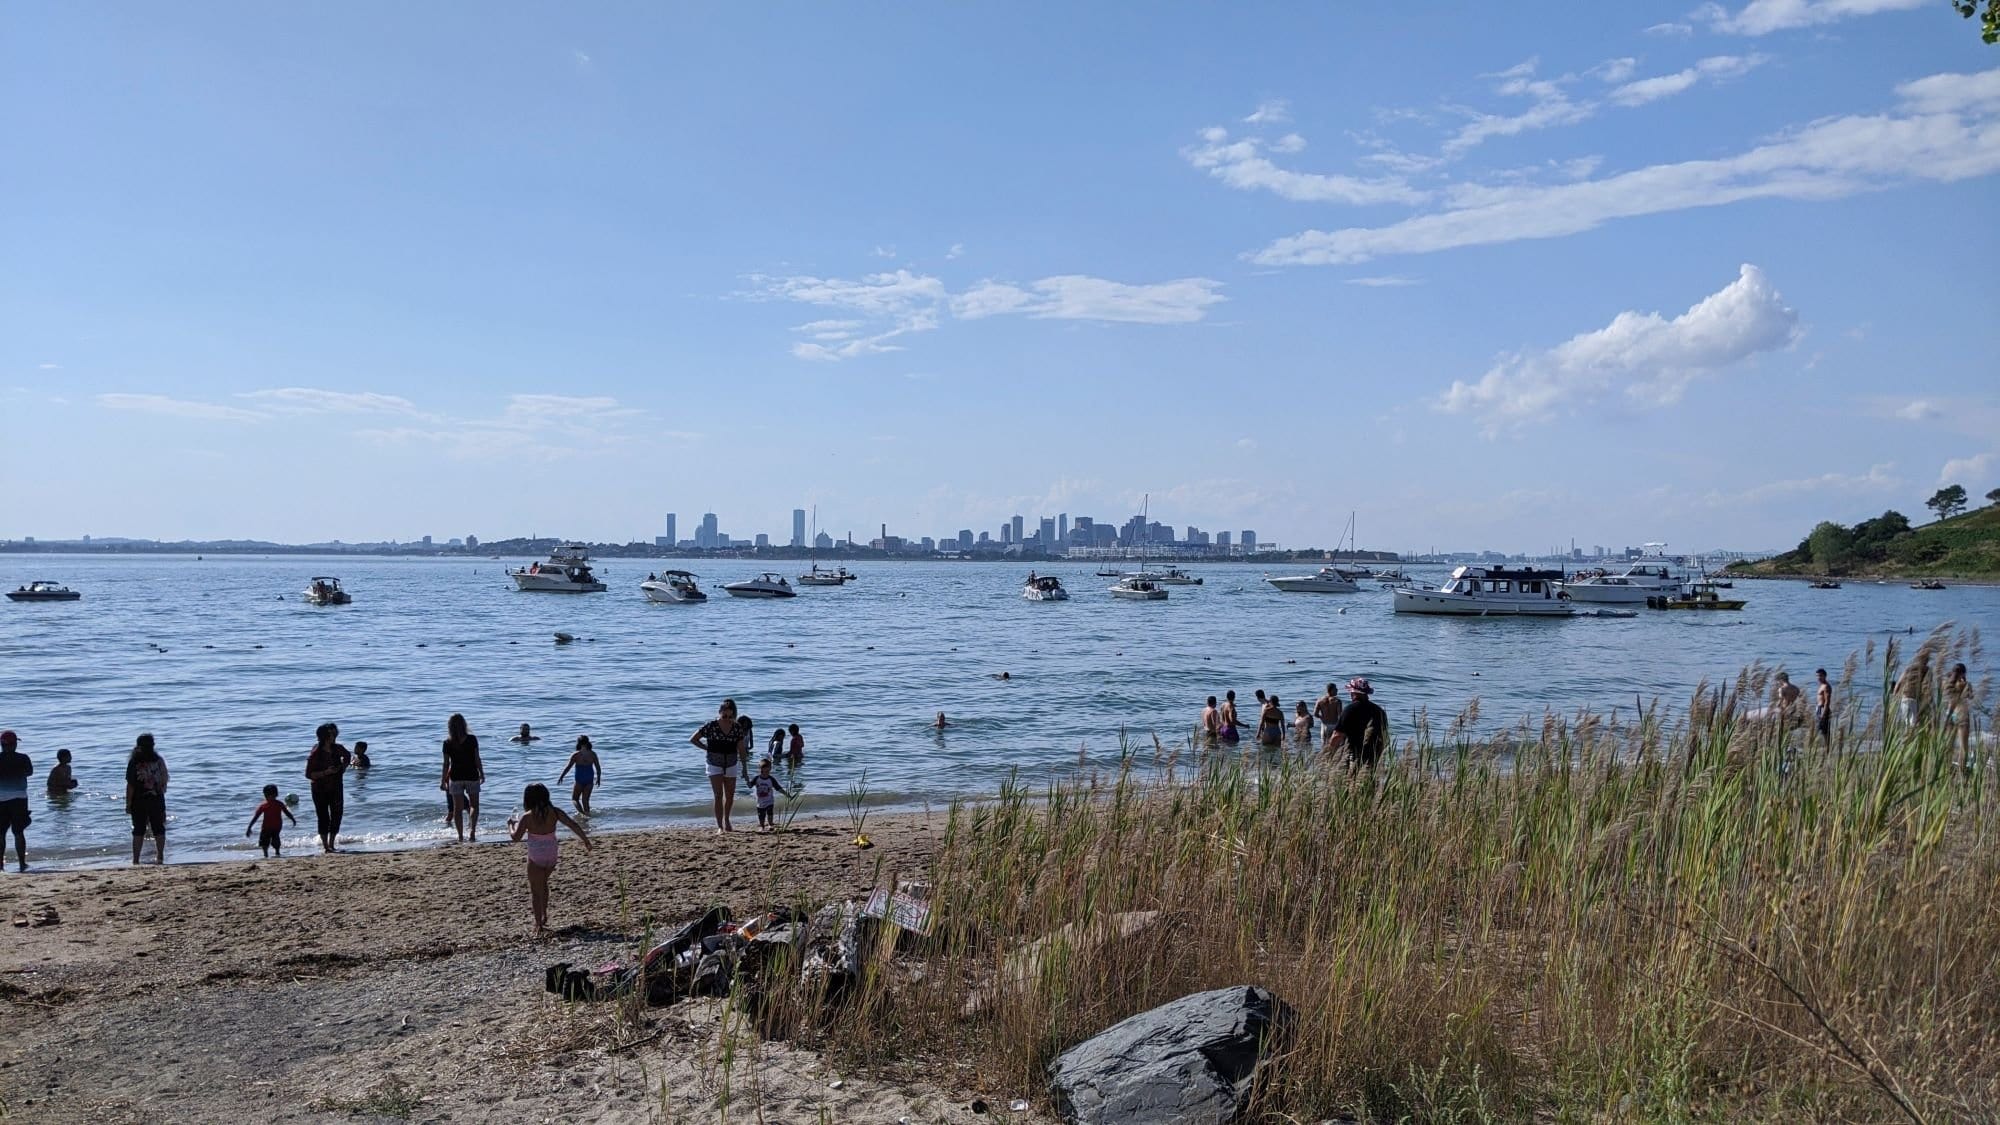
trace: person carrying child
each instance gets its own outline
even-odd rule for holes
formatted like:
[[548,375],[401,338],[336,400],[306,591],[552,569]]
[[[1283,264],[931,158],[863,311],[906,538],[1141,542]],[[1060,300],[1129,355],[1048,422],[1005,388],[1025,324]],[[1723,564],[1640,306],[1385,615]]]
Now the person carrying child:
[[284,821],[288,820],[296,827],[297,820],[293,813],[279,798],[278,786],[268,783],[263,790],[264,800],[256,808],[245,831],[246,839],[261,818],[262,826],[258,838],[258,845],[264,857],[269,858],[275,854],[281,856],[281,831]]

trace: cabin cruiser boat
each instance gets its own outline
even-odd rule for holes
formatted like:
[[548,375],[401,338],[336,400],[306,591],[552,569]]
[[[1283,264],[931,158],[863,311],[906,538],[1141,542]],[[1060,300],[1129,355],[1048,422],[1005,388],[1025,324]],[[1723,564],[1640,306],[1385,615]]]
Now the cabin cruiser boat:
[[1403,587],[1393,590],[1395,613],[1479,616],[1568,616],[1575,613],[1568,597],[1559,590],[1562,571],[1522,568],[1459,566],[1438,588]]
[[1911,589],[1933,591],[1946,589],[1945,583],[1936,579],[1927,579],[1909,584]]
[[1746,603],[1741,599],[1722,599],[1709,582],[1692,582],[1671,596],[1656,596],[1648,601],[1648,606],[1658,609],[1696,610],[1742,610]]
[[666,604],[687,604],[705,602],[708,597],[698,586],[692,573],[684,570],[665,570],[641,583],[640,588],[648,601]]
[[303,594],[305,602],[318,606],[343,605],[351,603],[351,597],[342,587],[338,578],[327,576],[313,577]]
[[1167,589],[1149,578],[1135,575],[1127,575],[1109,589],[1112,597],[1129,600],[1166,600],[1169,596]]
[[1841,582],[1829,579],[1823,579],[1809,583],[1809,588],[1819,590],[1832,590],[1842,588]]
[[1409,575],[1398,567],[1392,567],[1373,572],[1373,577],[1383,586],[1399,585],[1410,581]]
[[1023,588],[1023,596],[1026,600],[1037,601],[1070,601],[1070,596],[1057,577],[1052,575],[1037,575],[1031,572]]
[[733,597],[746,598],[790,598],[796,596],[796,592],[784,577],[774,572],[765,572],[756,578],[725,584],[723,589]]
[[581,544],[564,543],[554,551],[547,562],[533,564],[508,572],[521,592],[589,593],[606,591],[607,585],[595,578],[588,563],[588,550]]
[[1205,579],[1192,575],[1180,567],[1168,565],[1157,569],[1142,568],[1133,576],[1144,578],[1160,585],[1202,585]]
[[805,586],[842,586],[847,583],[857,580],[858,576],[850,572],[843,566],[828,570],[821,570],[815,563],[809,572],[797,576],[798,584]]
[[53,581],[34,581],[7,593],[7,597],[14,601],[73,601],[81,599],[81,594]]
[[1660,588],[1620,575],[1594,574],[1573,577],[1556,583],[1560,592],[1576,603],[1599,605],[1643,605],[1649,598],[1660,595]]
[[1323,566],[1314,575],[1268,577],[1264,580],[1282,592],[1309,593],[1352,593],[1360,591],[1352,572],[1333,566]]

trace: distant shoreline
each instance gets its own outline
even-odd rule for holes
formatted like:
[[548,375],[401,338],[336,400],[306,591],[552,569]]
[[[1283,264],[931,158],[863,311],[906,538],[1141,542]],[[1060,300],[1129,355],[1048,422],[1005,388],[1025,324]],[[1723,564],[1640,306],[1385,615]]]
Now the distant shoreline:
[[[954,557],[920,554],[893,554],[865,549],[816,549],[774,548],[695,552],[622,545],[590,545],[593,559],[627,559],[768,562],[1011,562],[1052,564],[1169,563],[1180,565],[1329,562],[1324,550],[1304,549],[1249,556],[1216,556],[1200,554],[1153,554],[1098,558],[1073,558],[1055,555],[1006,555],[986,552]],[[94,556],[237,557],[282,556],[289,557],[447,559],[484,560],[542,557],[552,549],[553,540],[533,547],[511,542],[472,549],[443,547],[385,548],[342,548],[286,545],[220,546],[172,544],[146,545],[127,544],[111,545],[0,543],[0,555]],[[1436,565],[1407,561],[1389,552],[1343,552],[1340,561],[1363,564]]]

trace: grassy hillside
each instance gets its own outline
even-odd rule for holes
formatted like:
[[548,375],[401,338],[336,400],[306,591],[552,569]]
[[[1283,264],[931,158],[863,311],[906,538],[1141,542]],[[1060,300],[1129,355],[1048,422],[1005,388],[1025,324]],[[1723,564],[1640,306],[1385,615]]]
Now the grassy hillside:
[[1988,506],[1948,519],[1912,528],[1904,517],[1892,511],[1848,528],[1828,521],[1817,526],[1795,550],[1758,562],[1733,564],[1730,571],[1750,575],[1842,575],[1907,578],[1920,577],[2000,579],[2000,506]]

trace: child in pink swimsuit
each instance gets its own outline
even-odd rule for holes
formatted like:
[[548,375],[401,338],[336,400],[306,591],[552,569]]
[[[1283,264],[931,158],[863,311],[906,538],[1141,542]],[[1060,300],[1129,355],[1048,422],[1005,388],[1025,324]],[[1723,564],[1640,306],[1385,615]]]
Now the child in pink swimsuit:
[[553,805],[548,788],[540,783],[528,785],[523,794],[524,814],[508,821],[512,840],[526,842],[528,878],[537,938],[546,935],[549,897],[549,881],[558,863],[559,850],[556,832],[558,825],[567,826],[589,851],[591,844],[587,834],[577,822]]

